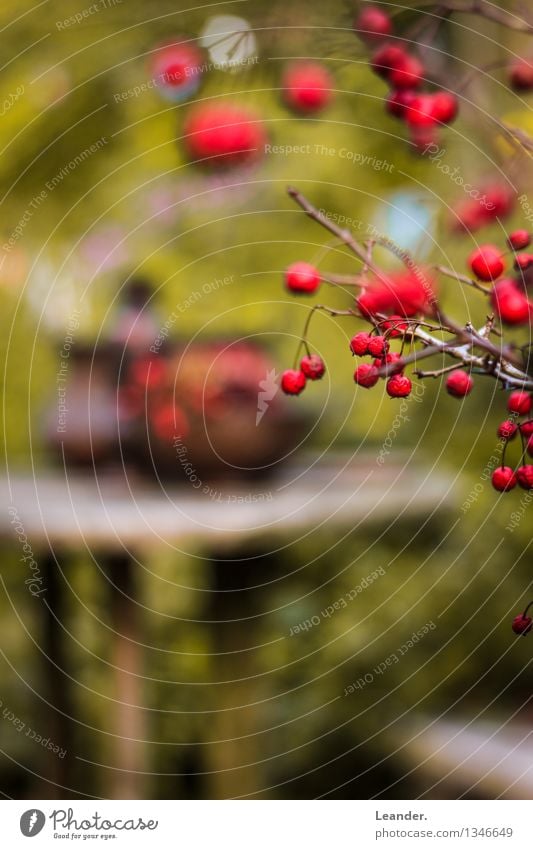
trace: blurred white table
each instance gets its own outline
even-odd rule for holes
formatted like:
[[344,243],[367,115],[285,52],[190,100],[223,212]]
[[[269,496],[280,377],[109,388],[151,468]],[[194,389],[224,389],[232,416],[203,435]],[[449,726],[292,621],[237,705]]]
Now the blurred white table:
[[428,514],[452,503],[454,495],[453,482],[449,477],[413,463],[407,456],[404,463],[388,461],[381,466],[366,455],[329,457],[317,463],[315,458],[286,466],[281,474],[262,480],[210,482],[207,495],[186,481],[180,485],[147,481],[135,475],[70,475],[41,471],[35,476],[19,473],[0,478],[0,534],[8,539],[14,537],[9,507],[17,508],[27,534],[35,544],[104,546],[120,550],[125,546],[181,545],[185,541],[233,546],[253,537],[279,535],[332,523],[348,527],[361,523]]
[[[376,455],[358,454],[352,457],[329,455],[318,463],[315,456],[286,465],[277,476],[251,481],[213,481],[197,490],[186,480],[181,485],[151,482],[132,474],[70,474],[41,470],[37,474],[9,473],[0,479],[0,537],[19,546],[9,510],[15,509],[43,574],[44,592],[37,602],[44,614],[42,654],[47,688],[41,702],[48,707],[48,730],[51,738],[69,753],[73,752],[72,734],[78,721],[69,696],[71,675],[67,646],[69,636],[62,625],[69,600],[63,566],[72,550],[89,549],[109,584],[110,627],[114,634],[111,655],[115,694],[112,722],[114,746],[109,771],[107,796],[114,798],[144,798],[143,781],[146,768],[142,742],[147,736],[142,654],[142,631],[139,616],[143,600],[138,598],[133,557],[141,560],[159,546],[176,550],[200,550],[213,558],[254,543],[255,549],[267,552],[278,537],[288,541],[306,533],[339,527],[348,532],[373,522],[393,525],[413,517],[426,517],[454,504],[454,481],[443,474],[414,463],[410,457],[377,465]],[[69,754],[65,759],[51,758],[49,776],[42,776],[49,795],[65,798],[72,789],[77,757]],[[233,620],[223,608],[232,593],[219,592],[213,618],[226,625]],[[224,772],[213,794],[239,795],[239,771],[233,786]],[[238,642],[242,635],[221,636],[213,622],[213,644]],[[231,712],[218,711],[227,726],[219,730],[219,739],[224,740]],[[228,663],[243,664],[237,653],[227,650]],[[239,666],[231,675],[247,677]],[[226,751],[218,761],[229,762]]]

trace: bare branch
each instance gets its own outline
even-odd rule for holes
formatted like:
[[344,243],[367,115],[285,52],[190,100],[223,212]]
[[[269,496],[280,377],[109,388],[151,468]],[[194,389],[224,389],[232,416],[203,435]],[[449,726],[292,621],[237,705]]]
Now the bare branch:
[[455,13],[476,14],[510,29],[521,32],[528,33],[533,33],[533,22],[522,19],[512,13],[483,0],[457,0],[445,0],[439,3],[439,8],[448,14]]
[[465,275],[461,275],[446,267],[441,265],[435,266],[435,270],[441,274],[450,278],[458,281],[478,290],[487,295],[490,294],[491,290],[484,287],[475,280]]

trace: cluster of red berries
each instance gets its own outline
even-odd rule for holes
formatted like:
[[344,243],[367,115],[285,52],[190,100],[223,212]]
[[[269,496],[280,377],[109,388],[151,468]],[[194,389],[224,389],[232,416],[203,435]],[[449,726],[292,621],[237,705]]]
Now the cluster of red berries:
[[[265,378],[265,373],[274,373],[274,364],[263,350],[248,342],[235,342],[230,346],[222,342],[189,345],[185,351],[172,349],[149,356],[137,355],[127,364],[118,392],[118,410],[121,426],[125,431],[145,432],[147,425],[151,439],[168,444],[177,433],[184,437],[211,422],[216,422],[226,416],[229,408],[234,409],[245,407],[255,416],[257,405],[257,388]],[[269,402],[272,413],[280,410],[276,398]]]
[[[386,336],[390,334],[390,330],[386,330],[384,334],[378,334],[362,332],[357,333],[350,341],[350,349],[353,355],[360,357],[369,356],[375,358],[372,363],[362,363],[355,369],[354,380],[356,384],[365,388],[370,388],[376,385],[380,377],[379,369],[386,365],[391,365],[390,376],[387,380],[386,387],[387,394],[392,398],[403,398],[409,396],[412,390],[412,382],[404,373],[403,361],[400,353],[390,351],[390,344]],[[394,326],[393,320],[390,325]]]
[[533,304],[529,301],[525,289],[525,273],[533,264],[533,254],[525,251],[531,241],[530,233],[526,230],[515,230],[508,238],[508,245],[513,256],[516,277],[503,276],[506,269],[506,256],[496,245],[486,244],[474,249],[468,260],[469,268],[479,280],[494,283],[490,295],[491,305],[495,313],[503,323],[511,325],[523,325],[529,323],[533,315]]
[[[501,492],[511,491],[517,485],[526,490],[533,490],[533,464],[523,462],[526,454],[533,458],[533,419],[527,419],[521,422],[515,421],[521,417],[526,417],[531,414],[532,406],[532,399],[529,393],[522,391],[514,391],[509,395],[507,407],[513,418],[500,423],[497,432],[498,436],[504,443],[501,466],[495,469],[492,476],[492,484],[495,489]],[[505,459],[508,443],[515,439],[520,433],[521,445],[521,465],[515,469],[505,464]]]
[[325,363],[319,355],[307,353],[301,360],[299,369],[289,369],[284,371],[281,378],[281,386],[286,395],[299,395],[304,389],[308,380],[316,381],[322,378],[325,373],[326,369]]
[[354,29],[365,43],[374,47],[370,63],[373,71],[387,82],[391,89],[386,101],[386,108],[391,115],[404,121],[409,129],[412,142],[417,149],[422,150],[436,141],[439,126],[451,123],[456,117],[458,110],[458,100],[454,94],[446,90],[420,91],[426,81],[427,72],[421,60],[407,50],[405,46],[389,40],[393,33],[393,25],[390,17],[387,13],[375,6],[366,6],[354,22]]

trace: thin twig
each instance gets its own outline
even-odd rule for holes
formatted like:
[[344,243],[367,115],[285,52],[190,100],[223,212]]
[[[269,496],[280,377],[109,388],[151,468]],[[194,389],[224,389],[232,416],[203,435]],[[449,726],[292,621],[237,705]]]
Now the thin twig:
[[459,274],[444,266],[435,266],[435,270],[441,274],[450,278],[458,281],[478,290],[487,295],[491,294],[491,290],[484,287],[475,280],[465,275]]
[[415,375],[420,378],[436,378],[446,373],[462,368],[463,363],[458,363],[439,369],[431,371],[413,370]]
[[490,3],[486,3],[482,0],[475,0],[454,2],[454,0],[443,0],[443,2],[439,3],[439,7],[449,13],[455,13],[476,14],[510,29],[526,33],[533,33],[533,23],[519,18],[515,16],[511,13]]

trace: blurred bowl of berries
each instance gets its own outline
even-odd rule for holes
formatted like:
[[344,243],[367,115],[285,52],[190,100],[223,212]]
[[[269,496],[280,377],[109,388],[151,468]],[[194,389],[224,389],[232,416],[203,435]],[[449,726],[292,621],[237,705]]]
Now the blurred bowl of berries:
[[209,479],[224,477],[258,477],[273,472],[283,460],[296,450],[304,435],[307,416],[292,406],[279,390],[279,381],[270,355],[261,347],[251,342],[226,340],[192,344],[148,355],[140,354],[130,359],[120,384],[118,404],[119,420],[126,436],[123,443],[124,458],[163,479],[188,479],[197,486]]

